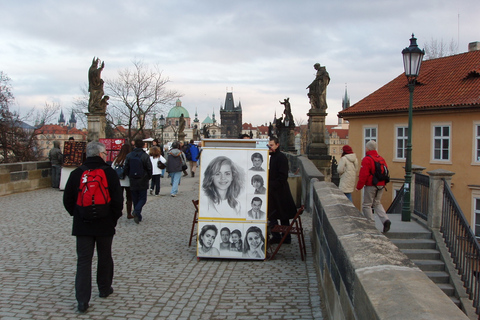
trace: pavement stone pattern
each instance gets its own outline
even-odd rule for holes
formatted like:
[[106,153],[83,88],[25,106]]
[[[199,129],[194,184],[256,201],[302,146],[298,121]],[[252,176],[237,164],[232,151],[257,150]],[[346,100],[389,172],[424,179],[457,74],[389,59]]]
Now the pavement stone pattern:
[[74,290],[74,280],[76,269],[75,237],[71,236],[72,219],[65,210],[62,203],[63,192],[51,188],[0,197],[0,319],[6,320],[11,319],[323,319],[317,278],[312,258],[310,241],[311,215],[305,211],[303,218],[307,247],[307,262],[302,262],[295,235],[291,245],[284,245],[272,261],[229,260],[225,259],[196,259],[196,246],[188,247],[188,243],[194,210],[191,200],[198,199],[199,187],[199,178],[182,177],[177,198],[170,197],[170,178],[161,178],[161,191],[159,197],[150,195],[142,213],[144,220],[138,226],[131,220],[126,220],[126,210],[119,221],[113,243],[113,253],[115,272],[113,285],[114,293],[107,298],[99,298],[95,282],[96,262],[94,257],[93,272],[92,297],[88,311],[84,314],[78,313]]

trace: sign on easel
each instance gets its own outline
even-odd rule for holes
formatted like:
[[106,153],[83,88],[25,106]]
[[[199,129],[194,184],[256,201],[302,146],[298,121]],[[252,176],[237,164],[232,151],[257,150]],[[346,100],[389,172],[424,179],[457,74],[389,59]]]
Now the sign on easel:
[[238,144],[238,147],[205,147],[202,152],[200,162],[200,185],[197,257],[205,257],[264,260],[266,251],[267,211],[268,149],[261,149],[245,148],[243,144]]

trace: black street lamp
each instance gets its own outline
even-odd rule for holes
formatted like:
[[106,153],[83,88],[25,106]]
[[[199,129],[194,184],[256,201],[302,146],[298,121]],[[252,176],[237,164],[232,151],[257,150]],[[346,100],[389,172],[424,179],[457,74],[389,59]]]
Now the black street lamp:
[[402,221],[411,221],[411,210],[410,206],[412,174],[412,122],[413,96],[416,80],[419,74],[422,61],[425,51],[419,48],[418,49],[417,40],[412,33],[412,37],[410,40],[410,46],[402,50],[403,60],[405,72],[408,81],[408,85],[410,96],[408,114],[408,127],[406,151],[405,177],[404,190],[404,199],[402,211]]
[[159,122],[161,130],[161,144],[163,147],[164,143],[164,128],[166,121],[166,120],[163,116],[163,114],[162,114],[159,119]]

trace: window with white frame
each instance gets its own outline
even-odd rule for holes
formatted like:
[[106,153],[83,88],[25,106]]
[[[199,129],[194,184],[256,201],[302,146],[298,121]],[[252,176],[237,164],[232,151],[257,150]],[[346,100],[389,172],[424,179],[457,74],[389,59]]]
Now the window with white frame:
[[475,158],[475,162],[480,162],[480,124],[476,124],[475,127],[475,148],[474,152]]
[[372,140],[375,140],[377,143],[377,128],[375,127],[365,127],[364,130],[364,146],[368,141]]
[[475,225],[475,235],[479,240],[480,236],[480,198],[474,198],[474,207]]
[[433,159],[436,160],[446,161],[450,160],[450,144],[451,132],[450,125],[437,125],[433,127]]
[[406,159],[406,148],[408,136],[408,127],[406,126],[397,126],[396,129],[396,158],[399,159]]

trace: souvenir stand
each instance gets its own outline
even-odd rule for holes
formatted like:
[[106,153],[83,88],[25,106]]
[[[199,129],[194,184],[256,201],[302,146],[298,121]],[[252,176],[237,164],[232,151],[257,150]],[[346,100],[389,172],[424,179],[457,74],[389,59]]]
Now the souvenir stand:
[[204,139],[200,162],[200,181],[197,249],[197,258],[217,258],[265,260],[266,254],[267,223],[268,156],[267,140],[239,139]]
[[116,157],[120,151],[121,147],[122,147],[126,140],[124,139],[115,139],[106,138],[102,139],[99,139],[99,142],[104,144],[106,146],[106,150],[107,154],[106,162],[111,163]]
[[63,160],[63,164],[61,172],[61,176],[59,189],[63,191],[67,182],[71,172],[81,165],[85,161],[86,157],[86,142],[80,141],[65,141],[64,143]]

